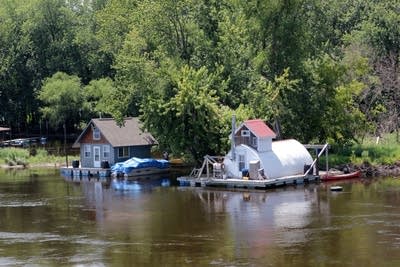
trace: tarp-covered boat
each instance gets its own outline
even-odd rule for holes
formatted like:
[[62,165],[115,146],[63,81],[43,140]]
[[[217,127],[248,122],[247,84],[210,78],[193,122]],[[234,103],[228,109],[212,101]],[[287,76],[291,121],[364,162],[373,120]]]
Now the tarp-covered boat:
[[148,175],[167,172],[169,171],[170,164],[168,160],[160,159],[145,158],[141,158],[133,157],[126,161],[114,164],[111,168],[112,176],[125,176],[132,177],[130,176]]

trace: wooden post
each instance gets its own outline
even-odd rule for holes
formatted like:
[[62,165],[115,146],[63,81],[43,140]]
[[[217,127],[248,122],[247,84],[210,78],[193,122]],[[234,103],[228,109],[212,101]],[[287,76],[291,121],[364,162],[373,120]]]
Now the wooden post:
[[68,160],[67,147],[66,149],[67,144],[65,143],[67,143],[66,138],[67,140],[66,135],[66,126],[65,121],[63,125],[64,131],[64,152],[66,159],[66,167],[68,167]]

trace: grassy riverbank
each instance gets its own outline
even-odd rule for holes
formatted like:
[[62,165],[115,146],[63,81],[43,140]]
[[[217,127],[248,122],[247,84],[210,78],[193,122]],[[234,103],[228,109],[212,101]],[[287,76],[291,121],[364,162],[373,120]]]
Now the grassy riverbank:
[[352,146],[346,147],[340,147],[333,145],[329,152],[329,166],[336,166],[346,164],[361,165],[366,163],[375,166],[388,165],[386,166],[397,164],[400,160],[400,144],[397,143],[395,133],[390,135],[386,135],[377,142],[376,138],[368,138],[361,144],[356,144]]
[[[2,148],[0,151],[0,165],[4,167],[25,166],[37,166],[41,167],[56,166],[60,166],[65,165],[66,161],[65,156],[51,155],[44,149],[40,148],[30,148],[26,149],[20,148]],[[68,161],[71,161],[80,157],[78,156],[68,156]]]
[[[399,165],[400,161],[400,143],[397,143],[395,134],[389,134],[391,135],[386,135],[377,142],[376,138],[366,138],[362,144],[356,144],[352,146],[344,147],[333,145],[329,151],[329,166],[331,167],[342,166],[348,164],[359,166],[366,164],[374,166],[388,166]],[[45,149],[39,148],[30,148],[26,149],[18,148],[0,148],[0,165],[4,167],[21,166],[36,166],[40,167],[53,166],[60,166],[65,165],[66,159],[64,155],[50,155]],[[72,160],[79,159],[79,155],[69,156],[68,157],[69,164]],[[323,156],[320,162],[320,167],[325,167],[325,160]]]

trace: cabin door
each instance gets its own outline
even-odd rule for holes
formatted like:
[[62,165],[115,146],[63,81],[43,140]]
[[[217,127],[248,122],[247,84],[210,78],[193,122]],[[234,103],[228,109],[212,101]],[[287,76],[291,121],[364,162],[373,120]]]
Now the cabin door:
[[93,150],[94,158],[93,156],[94,162],[94,167],[96,168],[100,168],[101,164],[100,159],[100,146],[95,146],[94,145]]

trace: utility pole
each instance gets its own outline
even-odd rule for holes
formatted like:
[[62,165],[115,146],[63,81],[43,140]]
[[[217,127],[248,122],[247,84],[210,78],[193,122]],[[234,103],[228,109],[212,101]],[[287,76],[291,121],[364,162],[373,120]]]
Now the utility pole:
[[63,125],[64,133],[64,152],[66,159],[66,167],[68,167],[68,157],[67,150],[66,146],[67,146],[66,129],[66,125],[65,120]]

